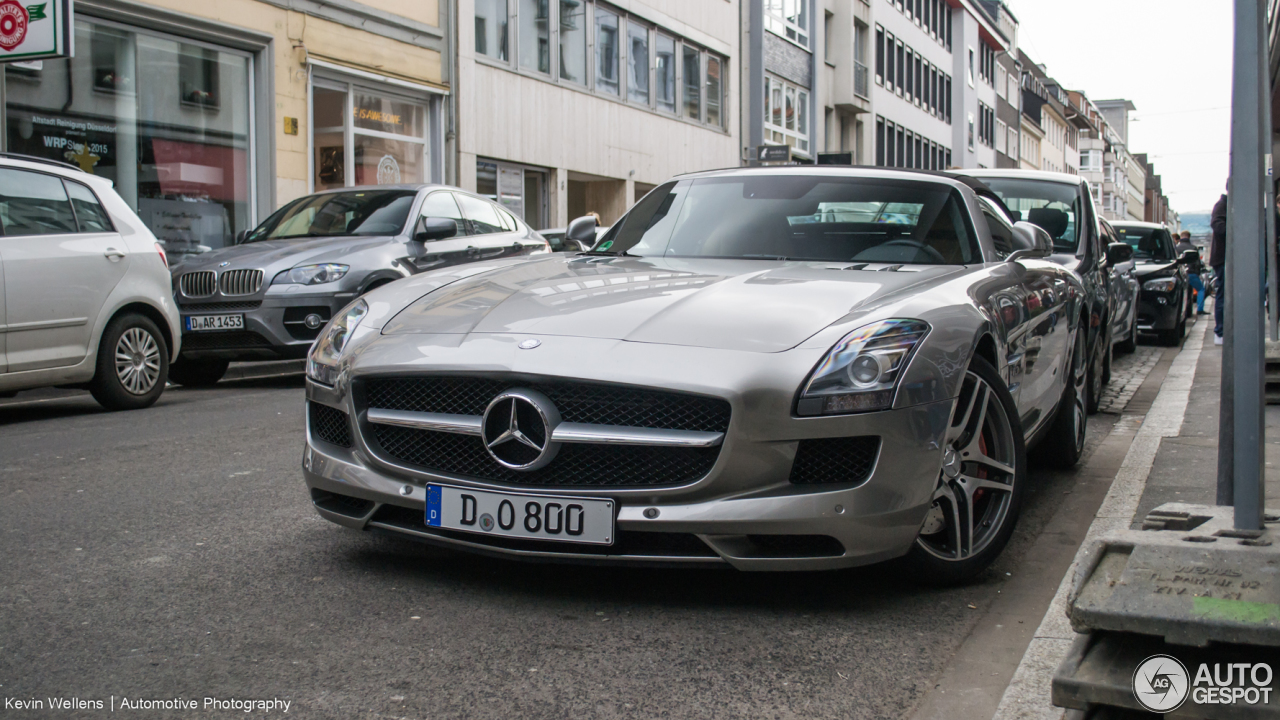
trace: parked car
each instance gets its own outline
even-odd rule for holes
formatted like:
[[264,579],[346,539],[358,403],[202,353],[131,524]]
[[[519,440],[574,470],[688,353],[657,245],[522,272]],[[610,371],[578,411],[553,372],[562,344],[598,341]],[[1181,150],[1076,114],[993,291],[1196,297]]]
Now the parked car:
[[[594,244],[594,240],[581,242],[566,238],[566,227],[540,230],[539,235],[546,239],[553,252],[579,252],[587,250]],[[596,239],[600,238],[609,230],[609,226],[599,226],[596,230]]]
[[153,405],[165,389],[169,364],[180,348],[179,317],[169,288],[169,272],[163,247],[107,181],[65,163],[3,153],[0,157],[0,371],[0,396],[46,386],[86,387],[100,404],[111,410],[139,409]]
[[[1103,247],[1107,248],[1111,279],[1111,295],[1117,307],[1116,322],[1112,323],[1112,346],[1115,351],[1130,353],[1136,351],[1139,334],[1139,300],[1141,285],[1136,274],[1136,262],[1133,258],[1131,249],[1126,253],[1127,244],[1121,239],[1113,225],[1109,221],[1099,218],[1099,227]],[[1108,373],[1104,376],[1104,385],[1110,381],[1110,363],[1107,362]]]
[[[506,259],[424,273],[349,303],[318,339],[308,359],[305,480],[320,516],[347,527],[391,532],[462,550],[536,560],[731,566],[746,570],[837,568],[903,557],[925,581],[952,582],[975,576],[999,554],[1013,531],[1024,489],[1028,446],[1066,467],[1078,461],[1085,437],[1086,330],[1091,312],[1080,279],[1048,258],[1053,244],[1046,231],[1003,218],[981,182],[920,172],[870,168],[788,167],[735,169],[680,176],[645,196],[586,254]],[[584,242],[594,236],[594,218],[572,222],[567,236]]]
[[173,269],[173,292],[182,315],[183,353],[171,371],[174,382],[197,386],[217,383],[231,361],[302,358],[334,313],[368,290],[417,273],[462,264],[549,251],[548,244],[523,222],[493,202],[458,189],[439,185],[387,185],[334,190],[308,195],[286,204],[230,247],[190,257]]
[[1195,250],[1187,250],[1182,257],[1177,256],[1174,242],[1166,228],[1159,224],[1140,222],[1115,222],[1114,226],[1119,237],[1134,249],[1134,257],[1137,264],[1135,273],[1142,286],[1138,316],[1139,331],[1156,334],[1163,345],[1178,345],[1186,335],[1187,317],[1194,311],[1187,267],[1199,256]]
[[1054,240],[1053,260],[1076,273],[1084,284],[1090,316],[1087,344],[1089,361],[1088,406],[1091,413],[1097,411],[1103,388],[1110,378],[1114,342],[1131,343],[1136,307],[1136,288],[1117,267],[1128,261],[1127,250],[1107,241],[1100,214],[1096,211],[1087,181],[1078,176],[1059,173],[1006,169],[977,169],[962,171],[967,175],[980,179],[995,191],[1014,214],[1014,219],[1028,221],[1045,229]]

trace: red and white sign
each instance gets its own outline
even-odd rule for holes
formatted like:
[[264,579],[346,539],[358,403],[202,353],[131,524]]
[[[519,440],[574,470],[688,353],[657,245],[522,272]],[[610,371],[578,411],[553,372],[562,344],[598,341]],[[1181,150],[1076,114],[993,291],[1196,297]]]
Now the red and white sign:
[[0,63],[72,56],[74,36],[72,32],[73,0],[0,0]]

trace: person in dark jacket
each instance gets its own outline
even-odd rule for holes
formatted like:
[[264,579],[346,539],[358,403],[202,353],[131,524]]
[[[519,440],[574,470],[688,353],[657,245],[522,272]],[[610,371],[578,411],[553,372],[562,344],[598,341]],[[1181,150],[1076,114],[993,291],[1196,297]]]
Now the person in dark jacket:
[[1204,305],[1206,300],[1205,289],[1201,276],[1203,271],[1202,264],[1197,248],[1190,242],[1190,231],[1181,231],[1180,237],[1176,236],[1175,257],[1181,257],[1185,251],[1190,250],[1197,253],[1195,261],[1188,266],[1188,277],[1189,285],[1196,291],[1197,315],[1205,315]]
[[1210,265],[1213,269],[1218,280],[1215,295],[1215,329],[1215,345],[1223,344],[1226,275],[1225,270],[1228,196],[1223,194],[1213,208],[1211,215],[1212,241],[1210,255]]

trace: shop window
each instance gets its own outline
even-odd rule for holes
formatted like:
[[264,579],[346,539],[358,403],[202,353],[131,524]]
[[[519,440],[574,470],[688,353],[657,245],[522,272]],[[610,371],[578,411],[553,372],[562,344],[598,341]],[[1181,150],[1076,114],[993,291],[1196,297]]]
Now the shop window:
[[[111,179],[117,191],[165,246],[172,260],[185,254],[203,252],[231,244],[235,233],[252,226],[251,201],[255,181],[249,143],[253,113],[250,107],[252,64],[249,54],[205,46],[169,36],[99,24],[83,17],[73,25],[78,55],[69,59],[45,60],[39,73],[6,71],[6,136],[9,151],[72,163],[89,173]],[[86,227],[94,225],[86,206]]]
[[426,144],[426,103],[354,85],[317,79],[312,94],[314,188],[321,189],[359,185],[377,185],[424,182],[427,177]]

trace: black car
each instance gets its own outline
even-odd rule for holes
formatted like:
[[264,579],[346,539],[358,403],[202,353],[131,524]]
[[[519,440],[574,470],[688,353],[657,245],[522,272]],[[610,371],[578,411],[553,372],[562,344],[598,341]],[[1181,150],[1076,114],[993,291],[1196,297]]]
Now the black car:
[[1167,230],[1159,224],[1142,222],[1114,222],[1118,237],[1134,249],[1135,273],[1141,285],[1138,319],[1141,332],[1156,334],[1163,345],[1177,345],[1186,335],[1186,321],[1192,307],[1191,294],[1188,281],[1188,265],[1196,262],[1195,251],[1187,250],[1185,259],[1176,254],[1174,241]]
[[1059,173],[1005,169],[981,169],[963,171],[989,186],[1019,220],[1026,220],[1046,230],[1055,242],[1051,260],[1072,270],[1082,280],[1091,317],[1087,345],[1089,364],[1088,411],[1096,413],[1103,386],[1110,380],[1113,345],[1131,346],[1136,337],[1136,288],[1128,275],[1132,251],[1122,243],[1112,243],[1095,208],[1087,181],[1077,176]]

